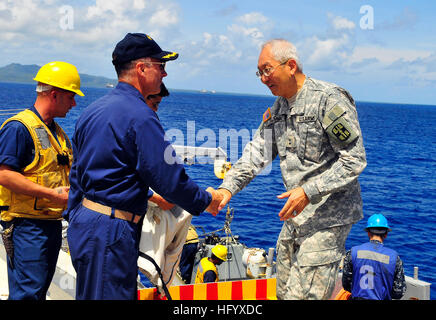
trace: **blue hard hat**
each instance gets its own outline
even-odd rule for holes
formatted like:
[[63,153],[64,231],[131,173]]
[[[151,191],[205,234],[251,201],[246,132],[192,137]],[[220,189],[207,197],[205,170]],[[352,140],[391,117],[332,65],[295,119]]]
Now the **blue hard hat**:
[[390,227],[389,227],[387,219],[381,214],[374,214],[370,216],[367,222],[367,225],[365,229],[366,230],[368,231],[368,229],[373,228],[384,228],[388,230],[386,231],[391,231]]

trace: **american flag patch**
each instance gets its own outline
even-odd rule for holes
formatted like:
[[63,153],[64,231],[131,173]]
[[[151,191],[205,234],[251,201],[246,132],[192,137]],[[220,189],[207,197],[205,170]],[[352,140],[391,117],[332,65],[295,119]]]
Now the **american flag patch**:
[[268,108],[263,115],[263,122],[264,122],[268,121],[271,117],[271,112],[270,108]]

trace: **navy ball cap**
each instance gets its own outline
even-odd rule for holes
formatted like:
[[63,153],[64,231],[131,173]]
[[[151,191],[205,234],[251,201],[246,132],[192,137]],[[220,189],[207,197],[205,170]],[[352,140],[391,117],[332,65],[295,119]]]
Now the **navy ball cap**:
[[149,35],[141,33],[129,33],[119,42],[118,42],[112,54],[112,63],[115,65],[119,65],[134,60],[141,58],[149,57],[158,59],[162,61],[166,61],[173,60],[177,59],[179,53],[167,51],[163,51],[160,47]]

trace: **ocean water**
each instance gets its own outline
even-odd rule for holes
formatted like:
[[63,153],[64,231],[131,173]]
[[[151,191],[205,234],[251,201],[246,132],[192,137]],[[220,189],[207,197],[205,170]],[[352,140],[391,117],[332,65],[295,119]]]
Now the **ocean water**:
[[[436,246],[435,242],[436,232],[436,106],[379,103],[373,102],[356,102],[367,156],[368,165],[359,178],[361,186],[364,209],[364,219],[354,225],[346,242],[346,250],[368,240],[364,229],[368,216],[379,212],[386,216],[392,229],[384,244],[398,251],[404,263],[405,273],[413,277],[413,267],[419,267],[419,278],[432,283],[431,296],[436,298]],[[252,131],[259,127],[264,111],[274,103],[275,97],[244,95],[199,93],[175,90],[161,102],[158,114],[167,133],[180,132],[177,142],[194,142],[196,146],[223,147],[233,161],[241,154],[248,134],[252,137]],[[249,247],[274,248],[282,225],[277,214],[286,201],[275,198],[284,191],[278,158],[272,164],[269,174],[258,176],[242,191],[231,200],[230,205],[235,211],[231,228],[234,235],[238,235]],[[35,98],[34,85],[0,83],[0,123],[10,116],[4,114],[7,109],[27,108],[33,104]],[[71,110],[67,118],[57,120],[70,137],[73,133],[75,121],[86,106],[112,89],[83,88],[86,97],[76,97],[77,106]],[[221,181],[214,176],[212,164],[186,166],[187,173],[202,187],[218,187]],[[202,226],[207,233],[223,227],[225,211],[215,218],[207,213],[193,218],[193,225]],[[240,135],[236,147],[230,148],[230,138],[224,139],[231,130]]]

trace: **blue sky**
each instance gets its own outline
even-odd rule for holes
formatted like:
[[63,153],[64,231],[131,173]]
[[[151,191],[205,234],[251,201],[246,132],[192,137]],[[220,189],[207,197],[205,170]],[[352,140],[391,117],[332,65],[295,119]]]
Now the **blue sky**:
[[41,65],[54,60],[64,60],[77,65],[79,72],[116,78],[111,62],[111,54],[115,45],[128,32],[144,32],[150,34],[162,48],[179,52],[180,58],[167,65],[168,77],[164,80],[169,88],[197,90],[203,89],[227,92],[271,95],[269,91],[255,76],[260,44],[272,38],[286,38],[295,44],[302,60],[304,74],[318,79],[334,82],[350,91],[356,100],[369,101],[436,105],[436,40],[435,25],[436,1],[421,0],[409,1],[308,0],[304,1],[256,0],[111,0],[80,1],[43,0],[0,0],[0,67],[13,62]]

